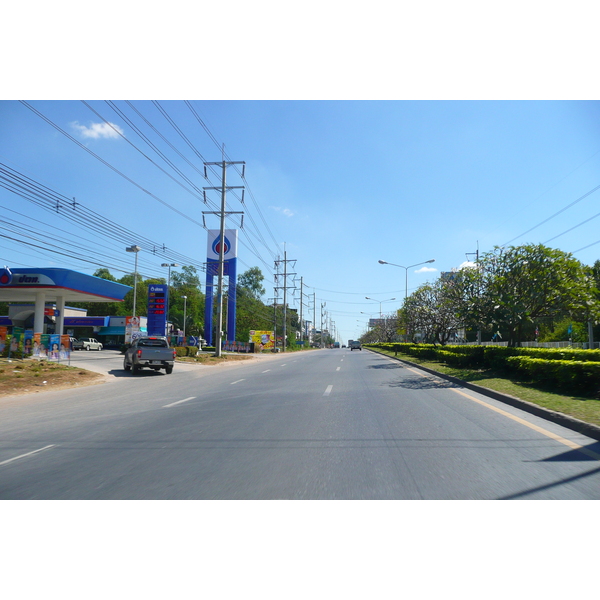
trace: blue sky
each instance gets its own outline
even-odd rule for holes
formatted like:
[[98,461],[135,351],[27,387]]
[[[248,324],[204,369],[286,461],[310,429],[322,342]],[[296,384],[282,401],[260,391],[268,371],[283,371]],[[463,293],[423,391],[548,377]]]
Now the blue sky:
[[[203,126],[184,101],[160,101],[160,106],[195,148],[196,154],[151,101],[52,101],[34,100],[27,103],[101,159],[97,159],[17,100],[0,101],[0,162],[110,220],[200,263],[206,258],[206,231],[191,221],[202,222],[202,211],[215,210],[202,204],[197,193],[138,137],[132,125],[140,128],[199,189],[220,184],[214,175],[209,183],[148,126],[149,122],[200,171],[203,161],[220,162],[222,143],[230,160],[246,162],[246,202],[244,207],[233,192],[228,193],[228,210],[246,213],[239,254],[240,272],[257,265],[265,275],[266,299],[274,296],[273,260],[286,250],[307,295],[316,295],[317,315],[323,302],[343,341],[357,337],[382,306],[385,313],[398,308],[405,293],[405,270],[377,263],[379,259],[406,266],[435,258],[435,263],[408,270],[408,292],[463,263],[478,250],[482,253],[502,244],[543,243],[570,252],[587,265],[600,258],[600,229],[596,220],[577,226],[599,213],[600,189],[545,223],[538,225],[600,185],[600,103],[593,101],[275,101],[211,100],[190,102]],[[132,269],[132,256],[123,250],[137,239],[111,240],[64,219],[60,213],[46,211],[0,187],[0,213],[47,242],[66,240],[80,244],[80,255],[104,264],[118,276]],[[0,261],[9,266],[57,266],[92,273],[98,266],[46,249],[1,238]],[[165,276],[161,254],[145,251],[139,254],[140,270],[145,276]],[[243,185],[238,173],[230,166],[227,185]],[[130,144],[146,154],[179,182],[175,182]],[[216,217],[207,215],[208,228],[218,228]],[[289,302],[299,307],[299,289]],[[306,295],[304,311],[313,312]],[[215,203],[219,200],[216,192],[207,192]],[[128,124],[114,108],[132,120]]]
[[[115,222],[203,263],[206,252],[206,231],[144,193],[16,101],[23,98],[85,146],[148,191],[197,221],[206,207],[152,165],[120,137],[85,137],[85,130],[102,121],[77,99],[129,99],[199,169],[202,162],[145,99],[178,100],[161,103],[207,161],[219,161],[221,143],[233,160],[247,161],[246,178],[252,194],[244,208],[232,197],[228,208],[246,211],[250,238],[239,249],[243,268],[258,265],[267,277],[267,297],[272,297],[272,254],[283,254],[283,243],[317,303],[325,302],[343,341],[361,334],[369,314],[377,315],[380,303],[364,300],[364,295],[384,300],[404,297],[404,269],[378,264],[379,259],[406,266],[434,258],[436,271],[409,272],[409,291],[464,262],[469,254],[506,243],[545,242],[598,213],[597,191],[541,226],[523,234],[600,185],[600,154],[596,6],[588,1],[575,0],[567,5],[521,0],[501,4],[426,0],[416,3],[375,2],[343,6],[338,2],[286,4],[260,0],[251,3],[203,4],[191,12],[189,3],[171,2],[166,10],[140,10],[139,3],[126,2],[84,5],[11,3],[3,8],[2,65],[0,100],[0,161]],[[12,218],[16,235],[2,228],[1,234],[17,237],[35,228],[40,248],[0,239],[0,262],[8,265],[61,266],[91,273],[97,267],[60,255],[49,246],[57,238],[56,250],[91,257],[117,273],[133,269],[132,255],[123,250],[137,239],[105,240],[0,188],[0,214],[5,228]],[[596,219],[548,243],[571,253],[600,240]],[[499,536],[523,519],[522,503],[504,524],[495,504],[486,523],[485,540],[496,523]],[[402,531],[422,535],[422,523],[432,521],[431,507],[415,506]],[[102,116],[121,127],[126,138],[151,154],[105,102],[89,102]],[[139,254],[141,273],[164,276],[161,257],[146,251]],[[207,183],[170,149],[168,154],[200,188]],[[466,551],[486,541],[468,537],[470,519],[459,519]],[[180,99],[189,98],[217,141],[216,145]],[[600,257],[600,243],[574,255],[588,265]],[[552,508],[532,504],[525,521],[528,527]],[[300,536],[314,525],[314,511],[304,523],[295,505],[293,522],[301,523]],[[458,522],[443,513],[437,530],[444,539],[444,524]],[[546,546],[537,549],[541,568],[548,560]],[[374,521],[372,511],[365,517],[371,542]],[[343,520],[358,522],[355,504]],[[399,305],[389,301],[382,306],[390,311]],[[375,552],[377,573],[382,562]]]

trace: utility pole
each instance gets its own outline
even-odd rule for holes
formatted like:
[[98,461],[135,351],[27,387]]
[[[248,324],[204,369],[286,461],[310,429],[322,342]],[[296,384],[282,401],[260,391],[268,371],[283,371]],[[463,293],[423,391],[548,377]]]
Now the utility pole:
[[[215,356],[220,357],[222,353],[223,323],[223,289],[224,267],[225,233],[225,224],[226,214],[243,214],[243,212],[235,211],[226,212],[226,193],[228,189],[244,189],[244,186],[226,186],[226,171],[228,166],[236,164],[241,164],[243,165],[241,178],[244,179],[245,161],[227,161],[223,158],[222,162],[210,162],[204,163],[204,176],[208,179],[206,168],[208,166],[221,166],[222,170],[221,183],[221,187],[208,187],[203,189],[221,190],[221,211],[203,211],[203,215],[208,214],[215,214],[220,216],[220,235],[219,252],[218,283],[217,294],[218,298],[217,315],[218,313],[217,337],[215,347]],[[204,192],[204,201],[207,203],[205,191]],[[242,194],[242,205],[243,203],[243,192]]]
[[304,335],[303,314],[303,277],[301,277],[300,280],[300,321],[301,337],[301,341],[304,341]]
[[[468,261],[469,260],[469,256],[475,254],[477,268],[479,268],[479,245],[477,240],[477,249],[475,253],[466,253],[466,257]],[[482,340],[482,335],[481,326],[478,327],[477,336],[477,344],[481,346]],[[466,327],[465,329],[465,339],[466,337]]]
[[277,269],[277,273],[275,275],[276,283],[279,283],[279,263],[283,263],[283,286],[276,286],[275,290],[283,289],[283,344],[282,351],[286,352],[287,326],[287,289],[296,289],[295,285],[291,286],[287,286],[287,277],[291,275],[296,275],[296,273],[289,273],[287,270],[287,263],[292,262],[294,267],[297,259],[287,259],[287,251],[284,249],[284,259],[275,261],[275,265]]
[[320,321],[321,325],[320,326],[321,330],[320,343],[320,347],[324,349],[324,331],[323,324],[324,308],[326,305],[326,301],[325,303],[321,303],[321,310]]
[[276,312],[277,302],[278,298],[269,298],[268,297],[267,302],[271,302],[272,300],[273,306],[273,327],[274,345],[273,350],[274,352],[277,347],[277,337],[276,316]]
[[313,340],[316,344],[315,336],[316,338],[316,292],[314,292],[313,295],[313,331],[314,329],[313,336]]

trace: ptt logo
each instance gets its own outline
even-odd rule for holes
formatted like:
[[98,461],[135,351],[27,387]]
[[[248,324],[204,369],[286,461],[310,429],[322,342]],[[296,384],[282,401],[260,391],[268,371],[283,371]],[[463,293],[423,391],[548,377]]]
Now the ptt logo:
[[12,273],[9,268],[5,266],[1,271],[0,269],[0,285],[8,285],[13,282],[12,281]]
[[[220,249],[221,243],[220,245],[221,240],[220,236],[215,239],[215,240],[212,245],[212,249],[215,254],[220,254]],[[231,245],[227,237],[225,237],[225,240],[223,254],[226,255],[229,251],[231,247]]]
[[39,283],[39,279],[38,276],[31,276],[23,275],[17,280],[19,284],[20,283],[35,284]]

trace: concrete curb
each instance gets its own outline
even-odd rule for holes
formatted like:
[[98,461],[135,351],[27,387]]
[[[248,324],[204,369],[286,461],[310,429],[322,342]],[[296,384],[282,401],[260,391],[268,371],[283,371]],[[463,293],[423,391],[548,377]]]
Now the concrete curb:
[[474,384],[459,379],[449,375],[444,374],[415,363],[379,352],[375,349],[367,348],[370,351],[411,366],[471,390],[480,394],[510,405],[550,421],[597,440],[600,440],[600,427],[580,420],[570,416],[547,409],[527,401]]

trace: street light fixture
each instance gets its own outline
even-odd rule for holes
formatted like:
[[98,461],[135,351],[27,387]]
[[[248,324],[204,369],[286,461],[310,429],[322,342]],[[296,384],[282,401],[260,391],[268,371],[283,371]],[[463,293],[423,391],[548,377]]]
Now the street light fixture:
[[133,317],[137,316],[136,311],[137,289],[137,273],[138,257],[138,253],[142,248],[136,245],[131,246],[126,248],[126,251],[135,253],[135,257],[134,280],[134,288],[133,311]]
[[[435,258],[427,261],[422,262],[412,265],[406,267],[385,261],[381,260],[377,261],[381,264],[387,264],[401,268],[405,269],[405,306],[406,308],[407,296],[407,291],[408,279],[407,274],[409,269],[416,266],[427,264],[435,262]],[[408,330],[405,335],[405,342],[408,338]]]
[[392,298],[388,300],[381,301],[368,297],[366,297],[364,298],[370,300],[381,303],[380,304],[380,318],[382,318],[382,309],[381,307],[382,303],[396,300],[396,298]]
[[408,269],[417,266],[431,263],[435,262],[435,258],[427,261],[422,262],[412,265],[406,267],[385,261],[381,260],[377,261],[381,264],[387,264],[401,268],[405,269],[405,304],[407,297],[407,277]]
[[[162,263],[160,267],[168,267],[168,273],[167,306],[165,328],[167,330],[168,328],[168,318],[170,306],[170,273],[171,267],[176,267],[180,266],[176,263]],[[169,331],[164,331],[166,336]]]
[[184,344],[185,346],[186,335],[185,337],[186,323],[186,309],[187,297],[188,296],[184,295],[182,297],[184,300],[184,313],[183,330],[183,334]]

